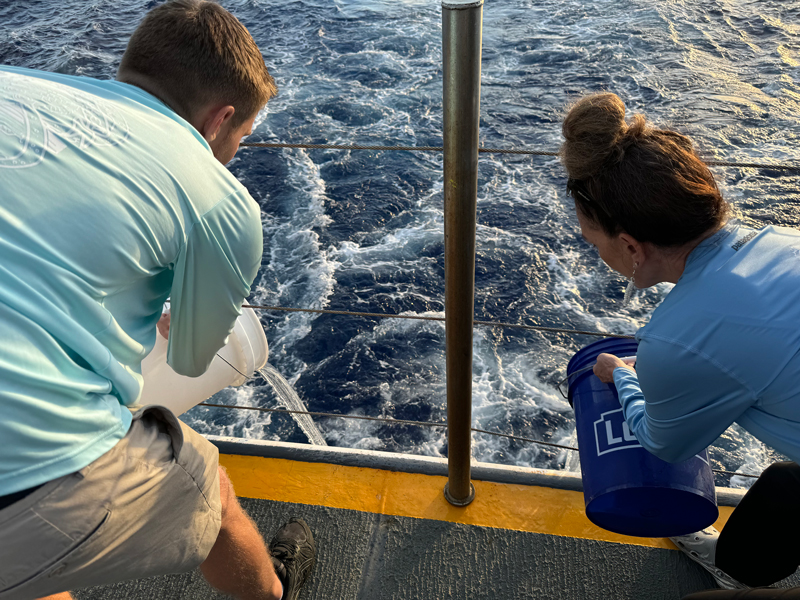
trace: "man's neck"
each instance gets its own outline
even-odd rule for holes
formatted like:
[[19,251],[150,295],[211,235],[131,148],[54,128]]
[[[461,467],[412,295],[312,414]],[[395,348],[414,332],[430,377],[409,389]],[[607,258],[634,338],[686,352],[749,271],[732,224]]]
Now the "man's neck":
[[147,77],[137,73],[127,72],[119,72],[116,80],[139,88],[156,98],[181,117],[194,125],[185,107],[162,89],[158,84]]

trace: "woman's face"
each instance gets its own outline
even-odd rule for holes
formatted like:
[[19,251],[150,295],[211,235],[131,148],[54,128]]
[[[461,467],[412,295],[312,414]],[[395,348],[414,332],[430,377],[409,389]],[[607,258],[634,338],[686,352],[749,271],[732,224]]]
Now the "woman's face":
[[630,277],[633,273],[633,262],[629,256],[624,253],[626,244],[618,237],[610,237],[599,227],[586,217],[576,204],[576,211],[581,230],[582,236],[588,243],[597,249],[601,259],[612,269],[626,277]]

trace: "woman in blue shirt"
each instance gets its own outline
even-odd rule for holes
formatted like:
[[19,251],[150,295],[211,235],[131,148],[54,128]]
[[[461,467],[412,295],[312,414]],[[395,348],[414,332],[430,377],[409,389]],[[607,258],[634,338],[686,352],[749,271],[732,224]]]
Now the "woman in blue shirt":
[[[736,509],[721,534],[712,528],[673,540],[713,574],[721,586],[733,589],[769,585],[793,573],[800,562],[800,549],[786,550],[769,536],[800,534],[800,465],[800,349],[800,233],[789,228],[769,227],[756,231],[729,220],[729,209],[708,169],[684,135],[651,127],[640,114],[627,122],[623,102],[612,93],[585,96],[570,111],[563,124],[564,144],[560,153],[569,177],[567,188],[574,200],[582,234],[610,267],[629,278],[630,285],[641,289],[666,281],[676,285],[636,336],[639,343],[636,369],[612,355],[600,354],[594,373],[604,382],[615,382],[627,423],[643,447],[666,461],[682,461],[707,447],[734,422],[796,462],[779,463],[767,469]],[[746,597],[768,598],[759,589]]]

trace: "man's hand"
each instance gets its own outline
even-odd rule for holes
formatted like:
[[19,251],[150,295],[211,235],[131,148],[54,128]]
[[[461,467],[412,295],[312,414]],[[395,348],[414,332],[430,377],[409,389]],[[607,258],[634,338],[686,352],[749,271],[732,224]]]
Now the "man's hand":
[[609,383],[613,382],[613,371],[618,367],[623,367],[635,371],[635,370],[630,362],[626,362],[614,355],[603,353],[598,356],[596,364],[593,370],[594,374],[604,383]]
[[170,313],[164,313],[161,317],[157,323],[157,328],[159,332],[163,337],[168,339],[170,324]]

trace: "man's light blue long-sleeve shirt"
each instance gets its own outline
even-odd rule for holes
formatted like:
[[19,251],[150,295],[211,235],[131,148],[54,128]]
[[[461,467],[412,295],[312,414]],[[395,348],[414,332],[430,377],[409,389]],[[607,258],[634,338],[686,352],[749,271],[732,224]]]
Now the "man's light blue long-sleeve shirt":
[[155,343],[156,327],[165,298],[171,296],[171,321],[168,360],[177,372],[194,377],[203,373],[228,336],[260,264],[263,247],[259,207],[244,188],[214,157],[210,147],[193,127],[156,98],[129,84],[0,66],[0,412],[0,495],[14,493],[78,470],[108,451],[126,434],[132,418],[128,407],[136,402],[142,389],[141,362]]
[[635,372],[619,366],[613,374],[627,424],[643,447],[670,463],[685,460],[708,446],[735,421],[760,440],[796,461],[800,461],[800,231],[772,226],[756,232],[732,222],[701,243],[688,257],[683,275],[651,317],[651,321],[636,334],[639,345]]

